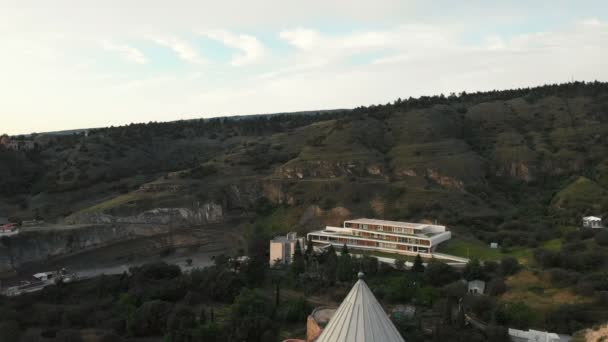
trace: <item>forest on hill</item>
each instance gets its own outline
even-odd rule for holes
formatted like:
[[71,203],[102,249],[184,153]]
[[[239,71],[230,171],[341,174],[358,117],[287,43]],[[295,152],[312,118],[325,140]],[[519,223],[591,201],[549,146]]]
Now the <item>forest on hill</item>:
[[38,134],[28,138],[36,141],[36,149],[23,153],[0,148],[0,212],[16,220],[38,217],[50,221],[91,221],[91,212],[119,216],[135,215],[154,208],[173,207],[193,208],[202,203],[213,203],[221,206],[226,217],[239,216],[259,217],[273,213],[279,226],[296,225],[311,207],[321,212],[321,220],[328,220],[333,214],[415,220],[428,219],[464,229],[485,241],[495,241],[507,245],[533,245],[553,237],[556,225],[577,224],[583,214],[601,215],[608,212],[608,142],[608,84],[576,82],[522,89],[398,99],[392,103],[344,110],[262,116],[139,124],[99,129],[63,136]]
[[[157,264],[138,267],[121,276],[106,276],[45,289],[38,293],[12,298],[0,298],[0,334],[17,340],[78,341],[89,335],[103,341],[150,339],[154,341],[269,341],[301,335],[307,314],[318,301],[340,304],[360,268],[365,271],[370,287],[384,306],[414,303],[419,313],[415,320],[394,322],[407,341],[450,340],[507,340],[506,327],[543,329],[568,334],[608,321],[608,274],[608,230],[579,229],[582,215],[605,216],[608,212],[608,83],[577,82],[532,88],[399,99],[391,103],[345,110],[138,124],[89,130],[67,135],[36,135],[9,138],[35,141],[34,149],[22,151],[0,148],[0,215],[15,221],[37,219],[63,224],[86,223],[145,223],[195,227],[216,223],[236,222],[244,241],[237,255],[217,256],[214,266],[183,274],[176,265]],[[347,253],[299,251],[298,261],[286,268],[268,269],[268,238],[290,231],[302,233],[357,216],[409,221],[436,221],[449,227],[454,237],[441,245],[439,251],[472,258],[461,272],[436,260],[406,271],[401,259],[395,269],[378,262],[377,256],[369,255],[356,259]],[[468,296],[461,280],[486,280],[488,296]],[[464,312],[489,325],[483,332],[464,325]],[[233,257],[247,254],[250,260],[239,264]],[[499,243],[500,249],[489,249],[490,242]],[[0,248],[8,247],[7,239],[0,239]]]

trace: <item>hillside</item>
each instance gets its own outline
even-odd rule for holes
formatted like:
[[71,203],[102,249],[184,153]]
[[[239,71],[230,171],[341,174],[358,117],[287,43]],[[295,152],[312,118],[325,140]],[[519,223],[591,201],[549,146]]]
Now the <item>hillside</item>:
[[[608,187],[608,83],[575,83],[534,88],[398,100],[390,104],[326,112],[140,124],[90,130],[87,134],[36,136],[40,147],[27,153],[0,150],[0,210],[14,219],[42,218],[46,220],[75,222],[154,221],[169,208],[185,208],[193,215],[178,216],[185,223],[203,224],[231,219],[262,223],[274,232],[295,229],[305,231],[325,222],[336,223],[344,217],[360,216],[412,220],[431,219],[452,226],[456,231],[486,240],[518,245],[530,240],[548,240],[555,234],[555,224],[576,224],[582,214],[592,213],[598,215],[608,213],[606,194]],[[515,220],[525,220],[531,227],[523,232],[497,234],[498,226]]]

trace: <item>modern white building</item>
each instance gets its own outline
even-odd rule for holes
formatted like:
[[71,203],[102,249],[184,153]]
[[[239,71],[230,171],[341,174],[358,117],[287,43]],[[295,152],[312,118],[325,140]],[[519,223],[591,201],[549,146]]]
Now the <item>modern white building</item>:
[[332,244],[338,246],[346,245],[351,248],[373,250],[410,255],[419,255],[431,257],[438,244],[451,239],[451,234],[445,226],[439,225],[403,222],[381,220],[361,218],[344,222],[343,227],[335,227],[327,226],[324,230],[308,233],[308,239],[317,244]]
[[588,216],[582,218],[583,227],[588,228],[603,228],[602,221],[603,220],[599,217],[592,216]]
[[281,264],[290,264],[292,260],[295,249],[296,243],[299,243],[303,254],[305,250],[305,244],[304,237],[298,237],[296,232],[291,232],[284,236],[278,236],[270,241],[270,258],[269,262],[271,266],[273,266],[278,263]]

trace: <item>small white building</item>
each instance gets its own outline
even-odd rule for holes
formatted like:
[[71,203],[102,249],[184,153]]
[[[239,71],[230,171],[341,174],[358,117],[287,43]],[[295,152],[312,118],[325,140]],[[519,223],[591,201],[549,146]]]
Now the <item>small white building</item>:
[[291,232],[284,236],[278,236],[270,241],[270,265],[273,266],[277,263],[282,264],[290,264],[295,253],[296,243],[299,243],[303,254],[305,250],[305,242],[304,237],[298,237],[296,232]]
[[555,333],[533,330],[531,329],[527,331],[520,330],[508,328],[508,333],[511,341],[516,342],[554,342],[569,341],[571,336],[559,335]]
[[484,294],[485,290],[485,285],[486,287],[485,281],[479,280],[473,280],[468,282],[467,287],[467,291],[469,294],[478,295]]
[[498,247],[498,243],[494,242],[490,243],[490,248],[495,249],[499,248]]
[[582,218],[583,227],[588,228],[603,228],[602,221],[603,220],[599,217],[592,216],[588,216]]

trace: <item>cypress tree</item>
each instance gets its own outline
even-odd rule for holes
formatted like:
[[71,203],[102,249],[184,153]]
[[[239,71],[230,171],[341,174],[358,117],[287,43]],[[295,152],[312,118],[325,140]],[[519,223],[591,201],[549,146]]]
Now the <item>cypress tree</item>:
[[413,265],[411,270],[415,273],[423,273],[425,270],[425,268],[422,262],[422,258],[421,258],[420,254],[417,254]]

